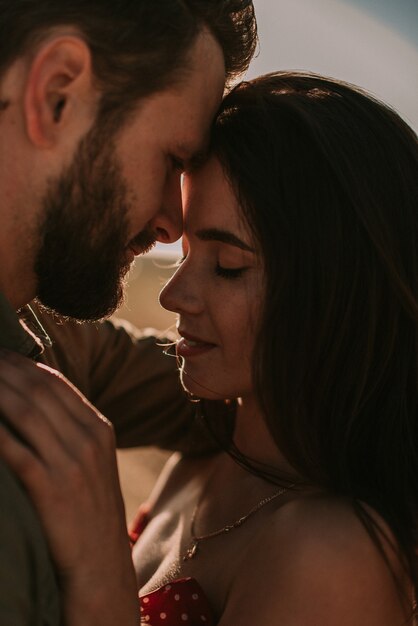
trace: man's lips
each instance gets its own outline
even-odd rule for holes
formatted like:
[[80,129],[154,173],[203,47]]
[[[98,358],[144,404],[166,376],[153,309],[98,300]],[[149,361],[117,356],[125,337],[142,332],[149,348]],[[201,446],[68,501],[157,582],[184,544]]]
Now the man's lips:
[[135,257],[136,256],[142,255],[150,251],[154,246],[156,242],[155,241],[151,242],[150,242],[145,245],[141,245],[130,243],[127,247],[127,249],[133,253]]
[[155,246],[157,239],[157,233],[153,229],[146,227],[134,237],[130,240],[127,246],[127,250],[132,252],[136,256],[144,254],[148,252]]
[[128,263],[131,264],[135,259],[135,257],[148,253],[154,246],[156,242],[154,242],[145,247],[145,248],[141,246],[129,244],[126,248],[126,254]]
[[128,248],[132,253],[136,256],[140,255],[142,251],[139,247],[131,245],[129,245]]
[[198,337],[189,334],[179,330],[179,334],[181,335],[181,339],[177,342],[176,349],[177,355],[183,357],[188,357],[197,356],[215,348],[217,344],[214,344]]

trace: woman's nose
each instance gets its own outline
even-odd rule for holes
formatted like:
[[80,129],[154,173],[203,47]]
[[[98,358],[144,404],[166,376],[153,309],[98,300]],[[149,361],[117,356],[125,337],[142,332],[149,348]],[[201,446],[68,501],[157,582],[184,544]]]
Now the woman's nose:
[[200,295],[199,283],[197,275],[193,271],[193,267],[187,259],[178,269],[161,291],[159,297],[159,301],[162,307],[168,310],[181,314],[188,314],[195,315],[201,313],[204,309],[203,301]]

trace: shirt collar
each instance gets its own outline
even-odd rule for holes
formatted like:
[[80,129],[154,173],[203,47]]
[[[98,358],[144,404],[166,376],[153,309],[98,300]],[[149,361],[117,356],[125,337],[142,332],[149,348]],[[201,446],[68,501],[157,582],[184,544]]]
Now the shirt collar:
[[0,347],[9,350],[17,352],[27,357],[35,359],[44,351],[45,347],[50,347],[52,343],[49,337],[29,305],[24,306],[17,313],[13,308],[3,294],[0,292]]

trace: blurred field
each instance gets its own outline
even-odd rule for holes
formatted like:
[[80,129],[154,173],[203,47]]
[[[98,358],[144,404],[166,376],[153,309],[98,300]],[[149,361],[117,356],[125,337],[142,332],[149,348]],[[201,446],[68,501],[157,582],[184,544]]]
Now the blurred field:
[[164,451],[159,450],[155,448],[137,448],[130,450],[122,450],[118,451],[118,462],[121,485],[125,503],[126,512],[126,516],[128,523],[132,520],[140,503],[145,501],[155,483],[155,481],[169,455]]
[[140,328],[150,326],[160,330],[168,328],[175,323],[175,315],[163,309],[158,303],[158,295],[165,283],[169,280],[175,269],[176,256],[153,253],[136,259],[134,266],[130,273],[125,304],[119,309],[115,315],[128,320]]
[[[137,259],[129,277],[129,281],[126,302],[114,315],[128,320],[140,328],[147,327],[153,327],[160,331],[172,327],[175,323],[175,315],[164,310],[158,303],[158,294],[164,284],[170,277],[174,270],[173,265],[177,258],[173,256],[149,255]],[[138,448],[130,450],[122,450],[118,452],[118,460],[122,489],[125,501],[127,521],[132,519],[139,504],[146,499],[163,465],[168,457],[168,453],[152,448]]]

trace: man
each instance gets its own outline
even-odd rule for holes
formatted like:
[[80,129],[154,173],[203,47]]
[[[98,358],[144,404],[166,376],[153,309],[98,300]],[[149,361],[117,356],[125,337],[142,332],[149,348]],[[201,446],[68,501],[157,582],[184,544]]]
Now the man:
[[[84,367],[86,392],[95,372],[100,371],[90,397],[102,397],[102,407],[115,405],[114,391],[103,401],[114,365],[121,362],[120,350],[105,367],[100,360],[110,347],[130,342],[132,367],[140,361],[145,371],[154,371],[141,382],[143,388],[169,370],[154,364],[154,350],[148,340],[133,343],[126,333],[109,325],[58,331],[48,322],[58,342],[54,352],[40,354],[48,339],[24,306],[34,297],[59,315],[79,320],[97,320],[113,313],[123,294],[123,280],[135,256],[147,250],[155,241],[172,242],[181,235],[180,174],[205,150],[209,128],[227,81],[247,67],[255,45],[255,24],[251,2],[244,0],[167,0],[151,1],[109,0],[0,0],[0,178],[2,227],[0,231],[0,347],[61,366],[81,382]],[[61,623],[58,586],[39,524],[24,491],[2,464],[0,468],[1,545],[0,564],[0,623],[10,626]]]

